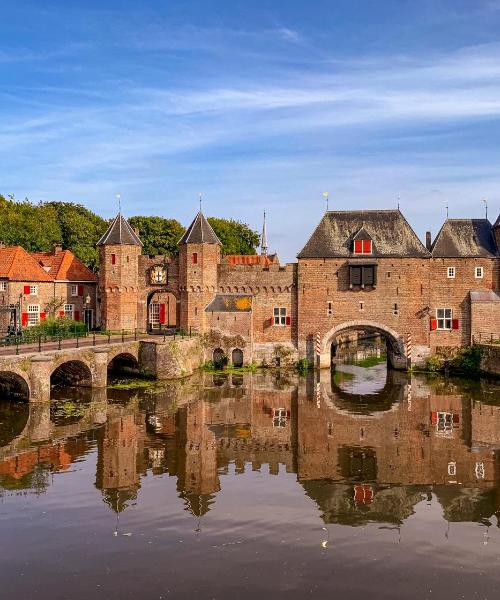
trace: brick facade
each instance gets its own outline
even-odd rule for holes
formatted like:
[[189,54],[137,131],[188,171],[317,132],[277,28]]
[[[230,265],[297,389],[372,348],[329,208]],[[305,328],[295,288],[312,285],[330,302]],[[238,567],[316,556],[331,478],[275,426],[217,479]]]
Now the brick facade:
[[[124,242],[116,243],[116,219],[104,237],[107,241],[101,247],[100,290],[103,327],[107,329],[138,328],[143,331],[150,327],[149,304],[157,301],[170,309],[162,324],[200,333],[215,331],[226,337],[239,336],[245,340],[245,362],[255,361],[271,364],[280,354],[292,360],[302,357],[317,360],[316,337],[320,338],[319,365],[329,366],[331,342],[355,331],[366,331],[382,335],[388,340],[389,360],[398,369],[407,365],[405,353],[407,338],[411,335],[414,364],[424,361],[429,354],[440,348],[468,345],[475,333],[500,335],[497,295],[500,289],[500,258],[495,239],[500,237],[500,224],[491,225],[485,220],[448,220],[430,247],[424,247],[399,211],[348,211],[326,214],[315,232],[299,255],[297,263],[280,265],[277,257],[248,261],[238,257],[222,257],[220,243],[203,215],[199,213],[180,241],[178,258],[141,256],[140,240],[131,233]],[[353,282],[353,268],[373,269],[369,283]],[[167,280],[160,284],[152,282],[150,270],[161,264],[168,274]],[[480,304],[471,302],[472,295],[485,292],[494,294]],[[238,308],[240,296],[248,296],[252,310]],[[439,310],[446,310],[446,315],[439,319]],[[448,276],[453,266],[454,277]]]

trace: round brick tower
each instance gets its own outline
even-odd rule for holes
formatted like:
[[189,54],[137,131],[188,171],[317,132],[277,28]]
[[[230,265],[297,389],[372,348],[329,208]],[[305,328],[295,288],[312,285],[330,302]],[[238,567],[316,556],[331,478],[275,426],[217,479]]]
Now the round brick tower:
[[108,330],[132,330],[138,327],[137,313],[138,303],[138,263],[142,248],[142,243],[137,234],[120,212],[114,219],[106,232],[98,242],[99,254],[99,287],[101,318],[101,328]]
[[179,283],[181,299],[180,320],[181,328],[188,332],[190,328],[202,334],[206,330],[205,308],[211,301],[217,292],[218,274],[218,268],[221,258],[221,244],[212,228],[200,210],[179,242]]

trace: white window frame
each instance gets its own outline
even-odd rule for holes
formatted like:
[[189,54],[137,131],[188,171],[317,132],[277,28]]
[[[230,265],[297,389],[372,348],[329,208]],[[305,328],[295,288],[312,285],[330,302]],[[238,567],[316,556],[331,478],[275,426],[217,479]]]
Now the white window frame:
[[456,267],[454,266],[451,266],[447,267],[447,278],[449,278],[454,279],[456,276]]
[[287,412],[285,408],[277,408],[279,409],[274,409],[273,416],[273,427],[285,427],[287,423]]
[[71,297],[78,297],[78,285],[71,285]]
[[38,291],[38,286],[36,285],[30,285],[30,295],[37,295]]
[[151,302],[149,306],[149,324],[151,328],[158,327],[160,326],[160,303],[156,302]]
[[286,326],[286,323],[287,311],[286,307],[274,307],[273,312],[273,317],[274,325],[277,326]]
[[0,291],[4,292],[5,291],[7,290],[7,281],[0,281]]
[[438,411],[437,413],[436,430],[437,434],[447,437],[453,436],[452,435],[454,427],[453,420],[453,412]]
[[70,320],[74,320],[75,306],[76,305],[72,304],[68,303],[69,304],[64,304],[64,316],[65,318],[69,318]]
[[453,309],[449,308],[437,308],[436,311],[436,329],[442,331],[451,331],[453,328]]
[[38,325],[40,322],[40,306],[38,305],[28,305],[27,310],[28,319],[27,322],[27,326],[30,327]]
[[476,479],[484,479],[485,477],[485,469],[483,461],[479,461],[475,463],[475,473]]
[[475,269],[475,278],[478,279],[483,279],[484,275],[484,267],[480,266],[476,266]]
[[448,475],[451,476],[456,476],[457,472],[457,465],[455,461],[452,461],[448,463]]

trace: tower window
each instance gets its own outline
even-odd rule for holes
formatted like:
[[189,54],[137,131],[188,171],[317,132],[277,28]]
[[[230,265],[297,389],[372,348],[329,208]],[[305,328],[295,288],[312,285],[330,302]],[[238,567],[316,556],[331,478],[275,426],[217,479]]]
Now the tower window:
[[372,241],[370,240],[365,239],[363,240],[355,240],[354,243],[354,253],[357,254],[372,254]]
[[331,317],[332,315],[333,317],[333,305],[331,301],[328,301],[327,308],[327,316]]
[[111,264],[114,265],[116,264],[116,254],[112,253],[114,254],[111,254]]
[[480,266],[475,268],[475,278],[482,279],[484,276],[484,270],[482,266]]
[[192,254],[192,262],[193,264],[197,264],[198,262],[198,252],[197,254],[196,252]]

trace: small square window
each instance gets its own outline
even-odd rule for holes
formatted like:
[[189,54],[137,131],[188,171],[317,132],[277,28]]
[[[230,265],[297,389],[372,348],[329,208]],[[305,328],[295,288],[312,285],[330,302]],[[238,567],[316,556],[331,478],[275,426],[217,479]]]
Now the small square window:
[[437,329],[440,330],[451,330],[453,326],[453,312],[451,308],[436,309]]
[[455,278],[456,272],[456,268],[454,267],[448,267],[447,270],[447,277],[450,278]]
[[35,285],[31,285],[30,288],[30,295],[37,295],[37,286]]
[[0,291],[6,291],[7,289],[7,282],[5,281],[0,281]]
[[78,286],[76,285],[71,285],[71,296],[74,297],[78,296]]
[[286,325],[287,323],[286,308],[282,307],[275,307],[273,313],[274,321],[274,325]]
[[482,279],[484,276],[484,268],[481,266],[477,267],[475,267],[475,278]]
[[456,462],[449,462],[448,465],[448,475],[451,476],[456,476],[457,470],[456,466]]

